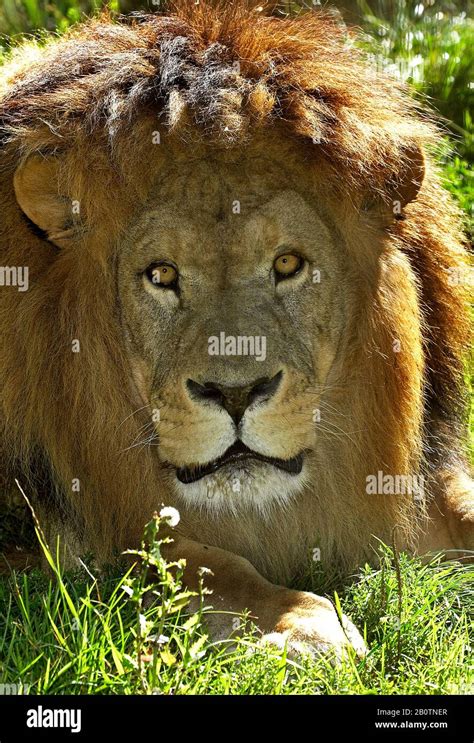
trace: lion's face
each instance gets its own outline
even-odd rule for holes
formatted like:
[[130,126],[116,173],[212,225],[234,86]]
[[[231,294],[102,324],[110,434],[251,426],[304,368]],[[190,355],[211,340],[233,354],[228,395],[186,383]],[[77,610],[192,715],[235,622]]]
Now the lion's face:
[[154,431],[145,430],[143,440],[153,444],[176,493],[191,505],[236,510],[247,504],[263,510],[276,500],[283,503],[310,481],[316,440],[320,396],[336,357],[345,315],[342,263],[344,256],[342,245],[314,197],[300,181],[295,167],[253,153],[249,157],[193,160],[166,168],[154,185],[148,201],[120,245],[118,265],[118,288],[122,325],[127,341],[135,383],[145,407],[150,405]]

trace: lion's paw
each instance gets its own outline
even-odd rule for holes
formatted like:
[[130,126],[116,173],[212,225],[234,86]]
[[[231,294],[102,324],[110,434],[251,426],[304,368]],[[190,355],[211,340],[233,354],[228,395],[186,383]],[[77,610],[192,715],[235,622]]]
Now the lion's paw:
[[280,617],[273,631],[264,634],[261,643],[274,645],[282,649],[286,646],[288,656],[294,658],[300,655],[308,655],[314,656],[328,655],[340,661],[351,647],[356,655],[361,658],[367,653],[367,648],[361,635],[352,622],[344,614],[341,623],[332,603],[328,600],[307,592],[297,591],[288,591],[291,596],[291,606]]

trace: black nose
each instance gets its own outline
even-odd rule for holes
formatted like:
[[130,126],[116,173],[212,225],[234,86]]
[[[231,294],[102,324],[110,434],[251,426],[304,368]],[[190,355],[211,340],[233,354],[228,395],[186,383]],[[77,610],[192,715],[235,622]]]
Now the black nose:
[[192,397],[197,400],[212,400],[222,406],[229,414],[237,425],[240,421],[246,410],[252,403],[257,401],[261,403],[268,401],[276,392],[280,384],[283,374],[282,370],[271,378],[267,377],[261,378],[248,385],[242,386],[227,386],[210,382],[198,383],[191,379],[187,380],[186,385]]

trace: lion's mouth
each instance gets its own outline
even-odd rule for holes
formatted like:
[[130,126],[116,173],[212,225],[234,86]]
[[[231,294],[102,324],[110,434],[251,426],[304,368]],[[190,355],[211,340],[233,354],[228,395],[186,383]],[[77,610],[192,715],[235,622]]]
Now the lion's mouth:
[[288,473],[293,475],[297,475],[301,472],[303,464],[303,452],[287,460],[262,455],[250,449],[242,442],[238,441],[228,448],[221,457],[207,464],[194,467],[184,467],[176,469],[176,475],[178,480],[184,484],[188,484],[193,483],[217,471],[228,464],[237,463],[253,459],[271,465]]

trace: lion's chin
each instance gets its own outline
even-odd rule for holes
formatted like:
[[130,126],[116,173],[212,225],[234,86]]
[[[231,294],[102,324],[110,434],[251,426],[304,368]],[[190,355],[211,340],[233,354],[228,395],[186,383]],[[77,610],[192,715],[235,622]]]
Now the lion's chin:
[[174,488],[178,496],[187,506],[203,508],[211,512],[225,512],[237,514],[248,509],[257,510],[263,515],[276,505],[284,506],[302,491],[308,480],[305,463],[303,459],[298,473],[291,474],[268,463],[249,458],[229,463],[210,473],[194,481],[185,483],[174,477]]

